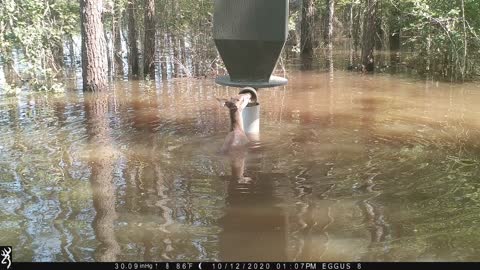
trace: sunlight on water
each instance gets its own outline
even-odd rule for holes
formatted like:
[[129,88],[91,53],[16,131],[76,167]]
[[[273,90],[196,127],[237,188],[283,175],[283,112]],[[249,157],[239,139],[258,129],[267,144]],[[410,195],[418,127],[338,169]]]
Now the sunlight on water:
[[[15,258],[21,261],[130,261],[196,260],[409,261],[479,260],[480,156],[480,86],[471,84],[457,85],[420,81],[385,75],[363,76],[356,73],[291,72],[287,87],[260,91],[261,113],[261,142],[246,155],[229,158],[217,153],[229,128],[227,111],[219,105],[215,98],[236,94],[236,90],[213,85],[213,80],[184,79],[154,84],[136,81],[115,83],[109,96],[92,96],[73,90],[61,95],[25,94],[15,97],[1,97],[0,109],[0,242],[14,246]],[[239,181],[231,171],[244,163],[246,181]]]

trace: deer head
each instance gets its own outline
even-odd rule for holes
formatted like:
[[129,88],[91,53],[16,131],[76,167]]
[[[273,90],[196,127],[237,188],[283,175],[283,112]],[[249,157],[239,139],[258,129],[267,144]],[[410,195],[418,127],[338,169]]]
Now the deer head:
[[222,98],[222,99],[217,98],[221,105],[226,107],[229,109],[230,113],[231,127],[231,131],[237,130],[243,132],[243,124],[242,113],[243,109],[247,106],[250,100],[251,95],[247,93],[248,94],[241,94],[234,97],[229,98],[231,99],[226,99]]
[[237,111],[237,110],[241,112],[248,104],[250,100],[251,95],[247,93],[248,94],[240,94],[236,96],[229,99],[221,98],[217,98],[221,105],[226,107],[232,111],[232,110]]

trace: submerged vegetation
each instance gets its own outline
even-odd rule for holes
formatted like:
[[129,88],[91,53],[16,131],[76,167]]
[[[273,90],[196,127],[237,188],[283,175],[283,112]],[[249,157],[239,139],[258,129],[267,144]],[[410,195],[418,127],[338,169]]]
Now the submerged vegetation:
[[[366,71],[381,71],[400,68],[413,71],[422,76],[433,76],[452,81],[478,80],[480,75],[480,19],[478,15],[480,0],[290,0],[289,38],[282,58],[295,59],[301,55],[303,60],[307,59],[315,65],[329,68],[346,69]],[[177,1],[157,0],[110,0],[106,1],[93,1],[100,9],[102,20],[103,33],[94,37],[101,38],[107,60],[108,78],[143,77],[166,79],[173,77],[198,77],[211,76],[225,72],[222,62],[215,48],[211,34],[213,1],[181,0]],[[65,77],[76,76],[74,70],[80,68],[85,56],[81,52],[81,42],[91,31],[81,32],[81,3],[88,3],[92,1],[42,0],[1,0],[0,11],[0,34],[1,70],[4,78],[0,83],[1,93],[16,93],[23,85],[35,90],[62,90],[62,81]]]

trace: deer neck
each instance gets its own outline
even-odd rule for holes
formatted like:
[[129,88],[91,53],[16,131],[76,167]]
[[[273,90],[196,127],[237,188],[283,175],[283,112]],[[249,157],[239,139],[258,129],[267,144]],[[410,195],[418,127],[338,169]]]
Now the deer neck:
[[244,131],[243,126],[243,119],[241,113],[242,112],[237,109],[231,109],[230,112],[231,128],[230,132],[231,131],[237,130]]

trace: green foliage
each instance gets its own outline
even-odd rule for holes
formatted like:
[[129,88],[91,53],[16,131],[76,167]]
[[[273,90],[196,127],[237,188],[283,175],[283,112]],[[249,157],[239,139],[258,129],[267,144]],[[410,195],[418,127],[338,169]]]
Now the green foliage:
[[8,84],[7,84],[3,87],[3,91],[0,94],[3,94],[8,97],[11,96],[15,96],[21,92],[21,88],[17,86],[12,86]]
[[103,21],[105,30],[106,29],[112,29],[113,27],[112,23],[121,23],[122,17],[124,17],[127,6],[129,1],[127,0],[104,0]]
[[2,0],[2,5],[0,5],[0,50],[2,53],[2,59],[5,63],[11,61],[12,57],[11,52],[17,49],[19,53],[20,76],[22,80],[29,81],[30,85],[35,89],[42,90],[49,89],[52,87],[58,90],[59,85],[54,78],[61,72],[58,57],[62,60],[63,55],[57,55],[59,50],[63,50],[63,38],[79,32],[79,7],[77,1],[59,0],[42,1],[38,0],[24,0],[20,1],[12,0]]
[[209,1],[203,0],[199,1],[183,0],[178,0],[173,2],[165,0],[160,0],[156,2],[158,6],[157,10],[158,18],[160,19],[164,29],[168,29],[173,32],[185,33],[191,29],[207,29],[212,26],[213,16],[213,1]]
[[415,62],[419,67],[419,71],[434,72],[445,77],[456,80],[463,79],[478,75],[476,68],[480,62],[479,47],[480,41],[477,37],[474,29],[478,29],[480,21],[477,14],[473,12],[474,8],[478,8],[480,1],[476,0],[465,0],[465,15],[462,11],[462,1],[438,0],[405,0],[393,2],[394,7],[400,10],[402,15],[403,23],[402,27],[409,37],[405,44],[411,47],[414,53],[410,60]]

